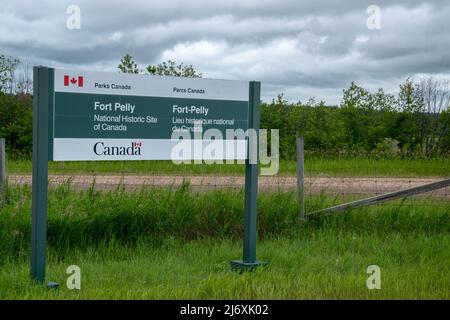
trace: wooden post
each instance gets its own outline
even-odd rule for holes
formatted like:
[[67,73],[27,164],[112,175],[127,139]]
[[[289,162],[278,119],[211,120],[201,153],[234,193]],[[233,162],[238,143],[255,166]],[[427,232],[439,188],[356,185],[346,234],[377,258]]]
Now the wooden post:
[[6,188],[6,162],[5,143],[5,139],[1,138],[0,139],[0,208],[3,204],[4,198],[5,198]]
[[304,193],[304,141],[303,137],[299,136],[296,139],[297,162],[297,189],[300,208],[300,218],[301,220],[305,220],[305,216]]

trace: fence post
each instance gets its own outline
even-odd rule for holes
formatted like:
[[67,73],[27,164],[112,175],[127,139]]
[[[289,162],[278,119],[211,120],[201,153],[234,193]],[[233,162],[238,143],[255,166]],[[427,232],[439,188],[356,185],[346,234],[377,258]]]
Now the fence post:
[[5,200],[6,188],[6,159],[5,144],[5,140],[4,138],[0,138],[0,207],[3,206],[4,198]]
[[304,192],[304,140],[302,136],[297,136],[296,141],[297,164],[297,187],[298,197],[300,208],[300,219],[305,221],[305,215]]

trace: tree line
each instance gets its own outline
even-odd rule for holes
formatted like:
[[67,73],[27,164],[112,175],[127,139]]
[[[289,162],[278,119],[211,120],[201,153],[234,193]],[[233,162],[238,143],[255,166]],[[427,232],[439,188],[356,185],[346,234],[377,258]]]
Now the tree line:
[[[429,77],[416,80],[409,78],[400,84],[398,96],[388,93],[381,89],[373,93],[353,82],[344,90],[341,103],[337,106],[330,106],[322,101],[318,102],[312,99],[304,103],[300,102],[294,103],[286,101],[282,94],[268,103],[261,102],[261,128],[270,129],[279,129],[280,143],[280,155],[282,159],[295,159],[295,142],[297,134],[305,138],[305,149],[310,154],[329,156],[351,156],[386,157],[419,157],[430,158],[450,155],[450,91],[449,82]],[[22,72],[22,78],[15,77],[15,72],[20,63],[17,59],[0,55],[0,136],[6,139],[7,154],[12,158],[31,158],[32,146],[32,109],[31,76],[25,76]],[[171,60],[155,65],[149,65],[144,70],[139,68],[130,55],[125,55],[118,67],[120,72],[192,77],[202,77],[191,65],[178,64]]]
[[410,78],[401,84],[398,96],[386,93],[381,89],[374,94],[353,82],[343,92],[342,103],[338,106],[328,106],[323,101],[317,102],[313,99],[305,103],[289,103],[280,95],[270,103],[261,103],[261,128],[279,128],[281,159],[295,159],[296,149],[295,141],[297,134],[304,137],[306,152],[321,155],[347,156],[400,157],[419,157],[428,158],[450,155],[450,92],[448,82],[427,77],[415,82]]

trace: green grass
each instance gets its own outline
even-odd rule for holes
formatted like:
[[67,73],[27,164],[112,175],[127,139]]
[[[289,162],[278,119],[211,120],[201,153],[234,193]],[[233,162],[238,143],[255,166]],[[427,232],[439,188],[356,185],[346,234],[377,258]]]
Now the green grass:
[[[450,299],[448,261],[449,238],[441,234],[427,240],[410,235],[383,238],[367,235],[333,233],[329,231],[307,238],[291,239],[285,238],[260,241],[258,249],[258,257],[270,263],[253,273],[239,274],[230,270],[229,261],[240,256],[242,250],[236,241],[226,240],[198,240],[185,243],[177,240],[168,240],[158,248],[143,244],[130,248],[114,245],[85,252],[75,252],[62,259],[50,258],[48,276],[51,280],[59,282],[62,287],[54,291],[34,285],[29,279],[28,263],[10,264],[4,265],[0,274],[0,299],[197,299],[414,299]],[[66,287],[66,267],[76,263],[81,269],[81,290],[70,291]],[[381,290],[368,290],[366,286],[366,268],[374,263],[381,267]]]
[[[139,192],[126,192],[119,186],[117,190],[98,192],[93,190],[75,191],[68,184],[49,192],[48,251],[48,279],[61,283],[62,287],[56,290],[49,290],[33,283],[29,277],[29,256],[31,195],[29,187],[16,187],[9,189],[5,206],[0,212],[0,299],[142,299],[245,299],[320,299],[324,298],[375,299],[449,299],[450,277],[450,205],[447,200],[415,199],[355,210],[348,213],[327,217],[322,216],[312,217],[305,223],[298,221],[298,207],[295,193],[269,193],[260,195],[258,258],[270,263],[253,273],[238,274],[230,270],[229,261],[241,257],[242,209],[243,195],[241,191],[218,190],[205,193],[192,192],[188,185],[174,191],[163,189],[143,189]],[[65,286],[67,267],[73,264],[80,266],[82,274],[82,290],[69,291]],[[366,289],[367,267],[373,263],[381,267],[382,290],[370,290]],[[317,196],[308,199],[307,210],[312,211],[344,200]]]
[[[442,177],[450,175],[450,158],[420,159],[389,159],[355,158],[307,157],[305,161],[306,174],[315,175],[323,174],[337,176],[392,176],[399,177],[428,176],[438,176]],[[161,174],[172,174],[176,175],[187,174],[213,174],[232,175],[244,173],[244,166],[238,164],[218,165],[174,164],[170,161],[100,161],[96,162],[50,162],[48,172],[58,174],[128,174],[132,175]],[[25,160],[9,160],[7,164],[8,173],[23,174],[31,173],[31,161]],[[281,160],[279,167],[279,175],[295,175],[297,168],[296,162]]]

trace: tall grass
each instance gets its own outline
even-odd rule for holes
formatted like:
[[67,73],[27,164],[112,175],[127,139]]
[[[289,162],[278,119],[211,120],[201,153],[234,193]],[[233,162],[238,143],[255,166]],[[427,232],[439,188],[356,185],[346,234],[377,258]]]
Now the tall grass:
[[[378,206],[363,208],[339,215],[310,217],[306,222],[299,222],[296,197],[295,193],[264,193],[259,195],[259,230],[258,259],[269,261],[268,265],[251,274],[240,275],[230,271],[229,261],[242,256],[241,242],[243,214],[243,191],[217,190],[203,193],[191,191],[187,184],[175,190],[142,188],[139,192],[125,192],[121,186],[111,191],[96,191],[92,188],[84,191],[75,191],[67,184],[49,191],[48,248],[48,279],[61,283],[59,290],[46,290],[31,281],[29,275],[29,254],[31,211],[31,192],[28,186],[9,188],[5,207],[0,210],[0,299],[154,299],[180,298],[193,299],[290,299],[353,298],[374,299],[401,298],[448,299],[450,283],[448,264],[450,257],[450,206],[449,202],[427,199],[415,199]],[[82,290],[69,292],[64,285],[67,277],[66,268],[73,264],[80,265],[82,272]],[[382,290],[368,290],[365,285],[367,276],[366,267],[372,264],[378,264],[382,271]],[[308,198],[307,211],[316,210],[344,200],[320,196]]]
[[[437,176],[444,177],[450,175],[450,158],[416,159],[380,159],[360,157],[349,158],[323,157],[314,156],[305,158],[305,166],[306,174],[316,175],[323,174],[337,176],[383,176],[390,177]],[[60,174],[132,174],[140,175],[163,174],[180,175],[191,174],[195,175],[200,174],[239,175],[244,174],[244,166],[240,164],[225,164],[205,165],[187,164],[177,165],[169,161],[105,161],[91,162],[78,161],[74,162],[49,162],[49,173]],[[9,160],[6,165],[9,173],[24,174],[31,174],[31,160]],[[281,160],[279,164],[279,175],[296,175],[297,165],[295,161]]]
[[[74,191],[69,183],[49,191],[48,220],[48,245],[57,253],[62,255],[66,252],[74,249],[85,250],[111,242],[128,246],[144,241],[158,245],[165,239],[172,237],[187,240],[206,238],[223,239],[236,239],[242,236],[243,206],[243,191],[217,190],[209,192],[193,192],[186,182],[182,187],[175,190],[142,188],[139,192],[127,192],[120,186],[111,191],[97,191],[93,188],[83,191]],[[325,230],[331,230],[337,233],[349,232],[370,234],[382,237],[387,234],[420,234],[425,236],[450,232],[450,203],[443,201],[418,199],[359,209],[351,212],[330,217],[320,216],[310,217],[306,223],[301,223],[299,219],[299,209],[296,194],[291,192],[260,193],[258,210],[259,218],[259,236],[263,239],[284,236],[302,236]],[[5,207],[0,211],[0,254],[2,261],[26,257],[29,253],[31,210],[31,192],[28,186],[10,188],[7,194]],[[344,199],[329,198],[322,196],[308,198],[306,210],[311,211],[333,205]]]

